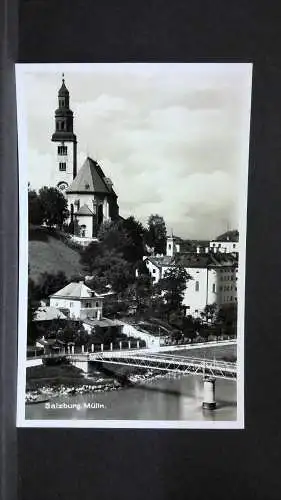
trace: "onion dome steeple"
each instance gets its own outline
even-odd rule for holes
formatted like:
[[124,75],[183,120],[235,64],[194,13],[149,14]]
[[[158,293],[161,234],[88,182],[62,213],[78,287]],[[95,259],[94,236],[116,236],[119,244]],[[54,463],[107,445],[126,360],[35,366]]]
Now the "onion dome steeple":
[[60,97],[69,96],[69,92],[67,88],[66,88],[64,76],[64,72],[62,75],[62,84],[60,90],[59,88],[58,96]]
[[62,76],[62,84],[58,92],[58,107],[55,112],[55,132],[52,136],[52,141],[56,142],[67,141],[76,142],[76,137],[73,131],[73,113],[69,106],[69,92],[65,84],[64,73]]

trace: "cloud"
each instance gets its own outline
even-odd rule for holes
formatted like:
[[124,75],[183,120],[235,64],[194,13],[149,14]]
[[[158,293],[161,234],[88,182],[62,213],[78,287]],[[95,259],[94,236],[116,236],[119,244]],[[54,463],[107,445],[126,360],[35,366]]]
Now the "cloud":
[[[161,213],[169,226],[182,237],[213,237],[225,229],[226,220],[237,227],[239,177],[242,170],[247,171],[247,149],[250,93],[251,87],[249,64],[137,64],[97,65],[80,72],[71,67],[66,70],[66,83],[70,91],[71,108],[74,112],[74,127],[78,140],[78,165],[80,167],[88,154],[99,161],[106,175],[111,178],[119,198],[120,213],[125,216],[133,214],[145,223],[151,213]],[[44,68],[39,71],[31,68],[28,75],[24,76],[24,88],[28,142],[28,176],[31,184],[37,188],[52,181],[55,169],[54,148],[50,138],[54,130],[54,111],[57,106],[57,91],[60,85],[60,70],[50,73]]]

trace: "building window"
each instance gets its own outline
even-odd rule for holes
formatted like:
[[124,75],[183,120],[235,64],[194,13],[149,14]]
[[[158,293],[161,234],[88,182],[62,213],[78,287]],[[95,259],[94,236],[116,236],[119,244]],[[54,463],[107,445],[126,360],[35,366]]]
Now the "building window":
[[152,271],[155,275],[156,270],[157,269],[153,269]]
[[70,302],[69,305],[71,307],[73,307],[73,302]]
[[224,290],[223,289],[223,286],[220,286],[220,291]]
[[96,302],[96,307],[99,307],[99,302]]
[[62,171],[66,171],[66,163],[64,162],[60,162],[59,165],[59,170]]
[[199,281],[196,281],[195,284],[195,291],[197,291],[198,293],[199,289]]
[[58,155],[63,156],[67,155],[67,146],[58,146]]
[[171,244],[170,245],[169,243],[168,248],[171,249]]
[[233,296],[230,296],[230,301],[234,300],[233,299]]
[[233,248],[236,248],[236,244],[233,244]]
[[212,286],[212,292],[215,293],[216,291],[216,286],[214,283]]
[[91,308],[92,306],[91,302],[86,302],[85,304],[85,308]]

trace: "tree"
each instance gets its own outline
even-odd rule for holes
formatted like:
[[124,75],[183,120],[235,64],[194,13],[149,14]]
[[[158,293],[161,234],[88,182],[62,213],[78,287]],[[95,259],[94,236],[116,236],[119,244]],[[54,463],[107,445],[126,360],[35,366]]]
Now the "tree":
[[132,216],[131,216],[123,221],[123,226],[126,233],[130,240],[130,244],[127,247],[125,252],[124,257],[130,262],[136,263],[141,260],[145,252],[144,238],[146,233],[146,231],[142,224],[138,221]]
[[201,314],[202,319],[209,323],[214,323],[216,319],[218,312],[218,308],[216,303],[212,303],[214,304],[207,304]]
[[28,220],[29,224],[37,225],[41,225],[43,223],[44,213],[42,205],[39,197],[35,190],[30,190],[29,188],[28,193]]
[[164,299],[167,306],[167,313],[169,318],[171,312],[178,311],[182,311],[182,303],[186,287],[187,281],[191,279],[190,275],[186,272],[185,268],[180,266],[176,266],[171,268],[167,271],[162,279],[158,282],[157,287]]
[[96,270],[96,261],[97,257],[99,257],[103,255],[103,251],[104,251],[103,247],[100,243],[96,242],[92,242],[82,251],[81,256],[81,263],[84,267],[85,271],[91,274]]
[[39,199],[43,209],[43,220],[46,224],[46,225],[51,227],[54,226],[62,227],[69,214],[67,207],[67,201],[63,194],[57,189],[52,187],[47,187],[45,186],[39,190]]
[[218,312],[216,321],[216,325],[220,328],[221,333],[225,333],[227,335],[236,335],[237,333],[237,304],[231,303],[230,304],[226,304],[222,305]]
[[114,291],[118,293],[123,292],[128,286],[128,285],[134,281],[134,271],[132,267],[120,254],[113,250],[110,251],[106,250],[104,252],[96,256],[92,264],[92,272],[95,276],[100,278],[104,278],[104,282],[111,285]]
[[216,237],[216,241],[225,241],[230,240],[228,241],[238,242],[239,240],[239,234],[238,230],[230,230]]
[[146,242],[149,246],[154,248],[154,253],[164,254],[166,249],[166,233],[167,235],[166,226],[163,217],[157,214],[150,216],[148,220],[148,229],[146,233]]
[[46,272],[42,273],[39,281],[38,286],[40,293],[40,297],[42,298],[46,298],[53,294],[68,284],[68,281],[64,272],[60,271],[58,273],[54,274]]
[[185,316],[183,319],[182,329],[184,337],[188,338],[192,341],[196,336],[196,332],[197,326],[195,323],[194,319],[190,314],[189,316]]
[[132,246],[132,242],[125,229],[121,220],[119,221],[107,221],[102,224],[98,233],[98,237],[101,246],[104,251],[111,251],[113,250],[120,254],[127,260],[126,252],[128,247]]
[[146,274],[142,274],[137,277],[135,284],[135,293],[137,304],[138,312],[140,312],[149,307],[151,299],[152,290],[153,284],[152,286],[152,281],[150,276]]

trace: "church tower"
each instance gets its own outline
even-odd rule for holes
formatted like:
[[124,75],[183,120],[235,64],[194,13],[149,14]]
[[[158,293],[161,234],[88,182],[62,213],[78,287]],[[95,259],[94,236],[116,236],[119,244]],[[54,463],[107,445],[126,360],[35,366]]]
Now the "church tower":
[[69,106],[69,92],[65,84],[64,73],[62,76],[62,85],[58,92],[58,107],[55,112],[55,131],[52,136],[52,142],[54,143],[56,160],[54,186],[59,188],[64,192],[72,182],[77,174],[77,141],[76,136],[73,132],[73,113]]

